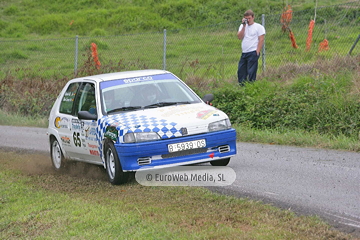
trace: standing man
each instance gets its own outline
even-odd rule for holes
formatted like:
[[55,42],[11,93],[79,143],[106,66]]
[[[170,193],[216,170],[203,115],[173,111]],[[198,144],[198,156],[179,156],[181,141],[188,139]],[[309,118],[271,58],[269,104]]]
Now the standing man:
[[238,66],[238,80],[241,87],[247,81],[251,82],[256,80],[256,75],[258,67],[258,61],[262,47],[264,43],[265,32],[265,28],[261,25],[254,22],[254,12],[251,10],[247,10],[244,14],[244,18],[242,19],[242,23],[239,28],[237,35],[239,40],[242,40],[242,54]]

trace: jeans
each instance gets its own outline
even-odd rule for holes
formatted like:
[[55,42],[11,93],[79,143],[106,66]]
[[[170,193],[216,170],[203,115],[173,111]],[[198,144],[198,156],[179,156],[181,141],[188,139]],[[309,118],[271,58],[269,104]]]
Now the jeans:
[[258,67],[258,60],[260,55],[257,55],[256,51],[252,51],[254,52],[242,53],[238,66],[238,73],[237,71],[238,77],[238,81],[241,86],[243,86],[246,81],[247,81],[251,82],[256,80],[256,75]]

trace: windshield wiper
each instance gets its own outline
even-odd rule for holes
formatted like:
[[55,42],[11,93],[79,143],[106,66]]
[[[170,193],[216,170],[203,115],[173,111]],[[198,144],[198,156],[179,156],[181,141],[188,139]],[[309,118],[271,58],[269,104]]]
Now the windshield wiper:
[[128,111],[133,110],[140,109],[143,107],[139,106],[129,106],[125,107],[117,108],[107,111],[108,115],[110,113],[121,111]]
[[183,101],[181,102],[177,102],[177,105],[186,104],[190,104],[190,102],[188,101]]
[[144,108],[153,108],[167,106],[175,105],[184,104],[190,104],[190,102],[186,101],[182,102],[161,102],[144,106]]

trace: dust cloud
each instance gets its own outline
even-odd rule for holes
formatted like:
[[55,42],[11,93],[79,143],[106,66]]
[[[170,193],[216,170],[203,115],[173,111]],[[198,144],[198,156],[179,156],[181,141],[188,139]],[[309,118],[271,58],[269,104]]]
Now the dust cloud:
[[4,169],[8,169],[21,171],[25,175],[33,176],[48,175],[63,175],[76,178],[92,179],[96,180],[107,181],[107,176],[103,166],[94,165],[80,162],[70,161],[66,161],[65,167],[59,171],[55,170],[52,165],[50,155],[49,153],[33,151],[29,150],[23,150],[11,148],[0,148],[0,161],[1,165]]

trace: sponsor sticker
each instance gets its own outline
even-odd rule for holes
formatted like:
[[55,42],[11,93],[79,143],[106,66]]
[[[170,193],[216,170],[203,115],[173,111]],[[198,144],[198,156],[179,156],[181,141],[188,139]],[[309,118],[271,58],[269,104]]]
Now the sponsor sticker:
[[118,134],[118,130],[114,127],[112,126],[108,126],[106,129],[106,131],[104,135],[104,136],[109,138],[114,141],[118,140],[117,139]]
[[89,150],[89,153],[92,155],[96,156],[100,156],[100,155],[99,151],[95,150]]
[[64,136],[60,138],[62,139],[61,140],[63,144],[70,145],[71,140],[70,139],[69,137]]
[[214,114],[218,111],[210,110],[204,110],[206,111],[202,111],[198,113],[197,114],[197,118],[205,120],[209,118],[211,116],[217,116]]
[[60,123],[59,125],[61,118],[60,117],[56,117],[54,121],[54,124],[56,128],[60,128]]

